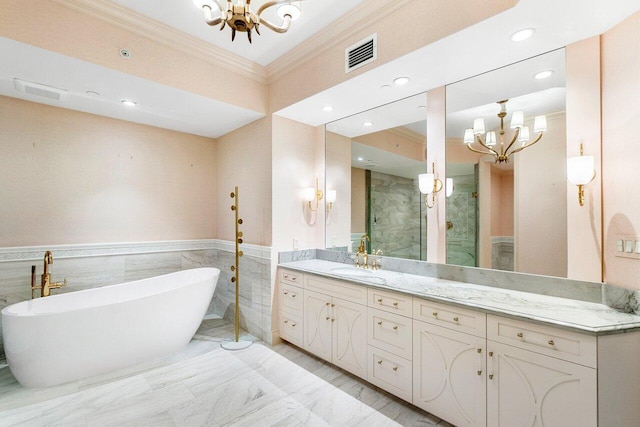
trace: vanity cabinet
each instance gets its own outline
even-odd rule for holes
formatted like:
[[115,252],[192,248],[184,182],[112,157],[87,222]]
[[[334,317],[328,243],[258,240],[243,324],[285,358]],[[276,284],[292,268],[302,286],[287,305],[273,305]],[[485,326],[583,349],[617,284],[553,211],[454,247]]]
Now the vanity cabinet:
[[[304,349],[362,378],[367,378],[367,340],[366,323],[367,315],[366,306],[360,302],[366,302],[366,288],[359,286],[311,277],[305,281],[304,305]],[[335,295],[344,295],[344,299]]]
[[[279,323],[280,334],[281,338],[300,347],[303,347],[303,321],[304,311],[303,307],[304,301],[304,289],[298,286],[298,281],[303,276],[294,274],[287,272],[280,272],[279,289],[279,308],[280,310]],[[302,285],[301,279],[299,284]]]
[[413,404],[460,427],[475,426],[486,426],[486,339],[421,321],[413,320]]

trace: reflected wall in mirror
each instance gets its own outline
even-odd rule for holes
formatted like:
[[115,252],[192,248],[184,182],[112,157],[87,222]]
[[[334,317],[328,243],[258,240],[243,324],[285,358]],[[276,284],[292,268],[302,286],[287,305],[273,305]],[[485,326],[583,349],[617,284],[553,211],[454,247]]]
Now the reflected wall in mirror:
[[[565,50],[561,49],[446,86],[447,127],[446,150],[446,174],[453,182],[453,193],[447,199],[446,211],[447,229],[447,263],[563,277],[567,277],[567,184],[566,165],[567,151],[565,109],[566,88],[565,77]],[[546,130],[541,135],[536,128],[540,121],[534,122],[536,116],[546,116]],[[516,136],[507,160],[500,155],[511,143]],[[503,136],[499,115],[502,107],[505,111]],[[484,118],[484,132],[480,133],[478,118]],[[510,123],[520,121],[518,110],[524,113],[523,123]],[[495,145],[490,144],[491,135],[496,138]],[[549,71],[543,79],[538,72]],[[496,154],[479,154],[490,150]],[[527,141],[521,137],[529,132]]]
[[426,229],[424,207],[418,187],[417,175],[426,171],[425,153],[426,141],[426,94],[420,94],[327,124],[326,129],[326,190],[336,190],[337,197],[326,219],[326,248],[331,249],[357,252],[362,236],[366,234],[370,239],[366,246],[369,253],[380,251],[386,256],[414,259],[426,259]]

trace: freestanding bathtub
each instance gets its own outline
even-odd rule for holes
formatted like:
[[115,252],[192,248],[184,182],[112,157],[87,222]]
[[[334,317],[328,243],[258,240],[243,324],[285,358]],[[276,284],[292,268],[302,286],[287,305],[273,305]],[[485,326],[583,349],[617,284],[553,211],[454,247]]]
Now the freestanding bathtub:
[[46,387],[61,384],[173,354],[181,350],[191,339],[201,323],[214,292],[220,271],[215,268],[197,268],[141,280],[20,302],[4,308],[1,313],[5,353],[11,372],[23,386],[31,388]]

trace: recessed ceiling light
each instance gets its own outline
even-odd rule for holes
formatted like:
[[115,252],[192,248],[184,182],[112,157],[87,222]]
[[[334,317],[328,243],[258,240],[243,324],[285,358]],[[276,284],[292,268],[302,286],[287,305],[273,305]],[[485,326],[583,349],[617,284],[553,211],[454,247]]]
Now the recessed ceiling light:
[[333,109],[335,108],[331,105],[326,105],[322,107],[322,110],[328,112],[335,110]]
[[399,77],[393,80],[393,82],[397,85],[403,85],[407,84],[410,80],[410,78],[408,77]]
[[515,32],[510,37],[511,41],[517,42],[525,40],[529,38],[535,33],[535,29],[533,28],[526,28]]
[[122,102],[121,103],[126,106],[131,107],[135,106],[138,104],[135,102],[130,100],[124,99],[120,101]]
[[554,72],[551,70],[546,70],[536,73],[533,77],[536,79],[545,79],[551,76]]
[[364,162],[364,158],[362,157],[358,157],[357,160],[362,162],[363,160]]
[[391,87],[391,85],[385,84],[386,85],[382,85],[381,88],[382,89],[384,90],[392,88]]
[[86,94],[93,97],[97,97],[101,94],[95,91],[86,91]]
[[368,127],[373,126],[374,123],[370,121],[365,121],[364,123],[363,121],[363,126]]

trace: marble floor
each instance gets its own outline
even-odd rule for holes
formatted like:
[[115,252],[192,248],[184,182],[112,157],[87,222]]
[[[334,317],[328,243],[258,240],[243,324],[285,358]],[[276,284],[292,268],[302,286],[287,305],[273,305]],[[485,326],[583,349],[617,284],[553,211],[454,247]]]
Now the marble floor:
[[221,319],[205,320],[190,344],[180,353],[165,359],[56,387],[30,390],[19,385],[6,366],[0,367],[0,426],[304,426],[446,426],[450,425],[329,364],[285,343],[271,347],[259,342],[242,351],[227,351],[219,347],[221,342],[233,336],[233,326]]

